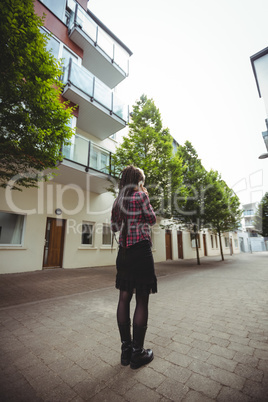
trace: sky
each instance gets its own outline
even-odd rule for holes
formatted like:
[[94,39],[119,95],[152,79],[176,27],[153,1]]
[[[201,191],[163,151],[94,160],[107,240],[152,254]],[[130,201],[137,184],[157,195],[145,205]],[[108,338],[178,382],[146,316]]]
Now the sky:
[[188,140],[192,143],[207,170],[216,170],[239,197],[242,204],[259,201],[268,190],[268,159],[258,159],[266,150],[261,132],[266,130],[265,120],[266,116],[263,99],[259,97],[249,57],[268,46],[268,0],[136,0],[89,0],[88,7],[133,53],[130,59],[130,70],[129,77],[117,87],[118,96],[132,107],[143,93],[153,99],[161,114],[164,127],[168,127],[172,136],[182,145]]

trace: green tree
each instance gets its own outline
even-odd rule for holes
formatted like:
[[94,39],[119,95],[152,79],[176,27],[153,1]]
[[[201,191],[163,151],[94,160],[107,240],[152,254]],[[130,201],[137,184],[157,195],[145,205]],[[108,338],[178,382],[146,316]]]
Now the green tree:
[[1,4],[0,40],[1,46],[0,71],[0,186],[5,187],[12,184],[10,180],[16,176],[16,180],[12,188],[20,189],[24,187],[36,186],[39,179],[38,172],[54,167],[61,158],[60,150],[62,145],[67,143],[72,134],[72,130],[68,126],[71,115],[71,109],[61,102],[59,98],[62,86],[60,79],[61,71],[60,65],[46,49],[47,40],[40,30],[43,20],[34,14],[33,0],[3,0]]
[[204,216],[204,193],[207,185],[206,178],[207,173],[200,160],[197,153],[192,144],[187,140],[183,146],[179,146],[177,153],[177,157],[182,160],[185,171],[183,177],[183,184],[186,190],[184,203],[181,206],[176,204],[177,208],[174,214],[174,220],[179,222],[190,231],[195,240],[196,253],[197,259],[197,264],[200,265],[199,250],[200,245],[198,243],[199,238],[198,233],[202,227]]
[[260,202],[257,209],[254,224],[255,227],[258,231],[263,237],[268,237],[268,191],[263,197]]
[[167,218],[172,217],[174,205],[172,201],[172,194],[178,190],[182,184],[182,175],[183,171],[181,159],[173,152],[172,138],[167,128],[163,128],[160,111],[155,105],[153,99],[148,99],[146,95],[142,95],[133,107],[132,121],[129,125],[129,132],[127,136],[123,137],[122,145],[118,146],[112,160],[115,176],[118,177],[121,171],[127,166],[132,164],[144,170],[146,181],[145,185],[149,192],[151,203],[157,215]]
[[240,208],[240,202],[238,197],[221,178],[218,172],[212,170],[207,174],[208,184],[204,196],[204,225],[219,235],[221,258],[224,260],[222,245],[222,240],[221,238],[223,233],[235,230],[240,226],[241,221],[242,211]]

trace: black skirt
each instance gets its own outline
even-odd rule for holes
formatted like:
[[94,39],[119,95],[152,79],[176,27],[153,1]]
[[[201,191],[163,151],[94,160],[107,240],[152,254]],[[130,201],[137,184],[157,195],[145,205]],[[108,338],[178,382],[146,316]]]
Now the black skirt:
[[118,289],[127,291],[131,293],[157,293],[157,279],[155,275],[154,262],[152,254],[150,242],[145,240],[137,243],[132,246],[127,248],[119,247],[116,263],[117,272],[116,279],[116,288]]

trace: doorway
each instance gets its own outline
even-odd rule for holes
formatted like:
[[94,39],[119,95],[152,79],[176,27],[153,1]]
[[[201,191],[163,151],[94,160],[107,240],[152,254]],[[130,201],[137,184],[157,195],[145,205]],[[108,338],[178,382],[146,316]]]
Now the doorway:
[[166,260],[172,260],[172,235],[170,230],[166,230],[165,235],[166,251]]
[[47,218],[47,223],[46,227],[45,240],[44,252],[43,265],[44,268],[56,268],[62,267],[63,251],[64,242],[65,226],[65,220],[61,219],[51,218]]
[[240,247],[241,252],[245,252],[244,240],[243,237],[239,237]]
[[178,257],[179,259],[183,259],[183,244],[182,231],[178,231],[177,233],[177,237],[178,251]]
[[207,251],[206,238],[206,234],[203,234],[203,238],[204,250],[204,256],[207,256]]

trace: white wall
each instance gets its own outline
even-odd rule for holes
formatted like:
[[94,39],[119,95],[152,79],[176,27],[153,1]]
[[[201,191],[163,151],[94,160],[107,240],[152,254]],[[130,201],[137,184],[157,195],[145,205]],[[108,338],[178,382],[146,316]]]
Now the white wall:
[[166,259],[165,238],[165,230],[161,229],[160,226],[162,220],[158,218],[156,223],[152,228],[152,242],[153,244],[152,249],[154,260],[155,262],[159,262],[167,260]]
[[[1,211],[8,212],[13,212],[25,215],[25,227],[22,246],[0,246],[0,273],[5,273],[31,271],[42,269],[46,226],[47,217],[57,218],[55,211],[56,208],[61,208],[63,212],[58,218],[66,220],[65,240],[63,256],[63,268],[70,268],[109,265],[114,265],[116,256],[116,244],[113,251],[110,246],[102,246],[102,227],[103,223],[110,223],[110,213],[114,198],[110,193],[100,194],[90,193],[84,193],[84,203],[79,205],[77,193],[69,190],[61,193],[62,185],[51,182],[46,183],[41,183],[39,189],[25,189],[21,192],[17,191],[0,190]],[[93,247],[81,245],[81,237],[82,221],[94,222],[96,230]]]

